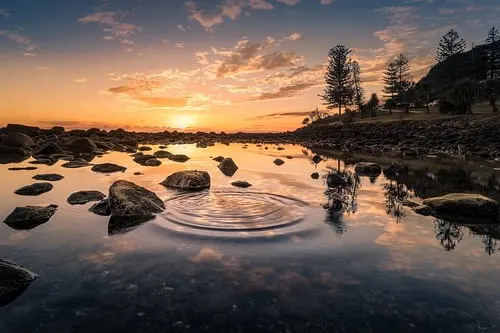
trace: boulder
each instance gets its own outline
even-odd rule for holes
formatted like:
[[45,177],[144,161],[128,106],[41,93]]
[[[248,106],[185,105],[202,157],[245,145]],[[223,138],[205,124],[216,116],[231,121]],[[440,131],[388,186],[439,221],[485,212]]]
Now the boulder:
[[29,230],[49,221],[49,219],[53,216],[57,209],[58,205],[50,205],[45,207],[37,206],[16,207],[11,213],[4,221],[5,224],[12,228],[16,230]]
[[33,154],[36,156],[36,155],[40,155],[49,156],[57,154],[64,154],[64,150],[56,143],[52,142],[48,142],[39,147],[34,150]]
[[34,176],[31,178],[36,180],[43,181],[53,181],[51,182],[58,181],[64,179],[64,176],[57,174],[39,174]]
[[315,172],[311,174],[311,178],[316,180],[319,179],[320,176],[318,172]]
[[236,187],[244,188],[248,188],[252,186],[253,185],[248,182],[244,181],[235,181],[230,184]]
[[126,168],[112,163],[104,163],[100,164],[97,164],[92,167],[91,170],[96,172],[105,173],[123,172],[127,169]]
[[26,269],[11,262],[1,259],[0,260],[0,307],[9,304],[21,295],[37,277],[37,275]]
[[89,211],[101,216],[109,216],[111,215],[111,211],[108,199],[104,199],[99,202],[92,205],[89,209]]
[[152,155],[148,155],[144,154],[143,155],[139,155],[134,158],[134,162],[135,162],[141,165],[145,166],[147,165],[146,162],[151,159],[156,159],[156,157]]
[[321,156],[316,154],[316,155],[313,156],[312,161],[316,164],[320,163],[322,161],[322,157]]
[[173,155],[169,157],[169,159],[175,162],[178,162],[183,163],[189,160],[190,158],[188,156],[180,154],[176,154],[178,155]]
[[218,166],[218,167],[224,175],[228,176],[230,177],[234,175],[238,169],[238,167],[232,158],[224,158],[220,163]]
[[161,165],[162,163],[161,161],[155,158],[151,158],[153,159],[149,159],[145,162],[145,166],[156,167]]
[[355,172],[359,175],[364,176],[375,177],[380,175],[382,171],[382,167],[378,164],[369,162],[360,162],[355,165]]
[[273,162],[275,165],[280,166],[286,163],[282,160],[280,159],[275,159]]
[[111,185],[109,192],[109,200],[111,212],[113,216],[150,216],[156,213],[162,212],[165,208],[164,202],[154,193],[129,181],[120,180]]
[[72,152],[80,154],[83,153],[89,154],[93,154],[98,150],[97,146],[94,142],[94,141],[88,138],[75,138],[67,147],[67,149]]
[[87,167],[92,165],[92,164],[86,161],[76,160],[75,161],[71,161],[60,165],[62,166],[60,167],[67,168],[73,168],[71,169],[78,168]]
[[99,201],[103,200],[106,196],[102,193],[98,191],[91,190],[85,191],[80,191],[73,193],[67,198],[67,202],[72,205],[82,205],[88,203],[88,202]]
[[162,150],[155,152],[153,155],[157,158],[163,159],[164,158],[170,158],[173,154],[167,151]]
[[490,198],[478,194],[460,193],[452,193],[439,197],[429,198],[424,200],[423,204],[429,206],[435,212],[440,215],[463,217],[463,216],[470,217],[495,218],[499,217],[499,212],[500,206],[498,202]]
[[40,183],[36,183],[22,187],[15,191],[15,194],[26,196],[37,196],[50,191],[53,187],[54,186],[50,183],[46,182],[42,182]]
[[32,138],[25,134],[21,133],[17,133],[13,132],[14,133],[10,133],[2,140],[1,145],[3,146],[12,147],[25,148],[29,148],[35,145],[34,140],[33,142]]
[[167,177],[161,184],[166,187],[170,188],[186,190],[200,190],[205,189],[210,187],[211,183],[211,179],[209,173],[205,171],[191,170],[176,172]]

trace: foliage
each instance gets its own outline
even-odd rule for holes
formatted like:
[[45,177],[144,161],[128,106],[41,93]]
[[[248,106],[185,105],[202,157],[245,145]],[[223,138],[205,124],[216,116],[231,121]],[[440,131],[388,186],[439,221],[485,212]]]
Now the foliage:
[[453,113],[455,110],[455,105],[449,101],[445,99],[441,99],[443,100],[439,100],[439,103],[438,108],[440,113],[445,114]]
[[324,119],[328,117],[328,113],[320,111],[319,110],[317,107],[311,114],[309,117],[311,120],[311,122],[315,122],[319,120]]
[[485,42],[487,46],[486,55],[488,67],[487,79],[491,80],[494,79],[495,72],[500,70],[500,34],[499,30],[493,27],[488,31],[488,36]]
[[463,53],[466,47],[466,43],[464,39],[460,37],[457,31],[451,29],[442,37],[439,43],[436,59],[439,62],[441,62],[456,54]]
[[380,102],[378,97],[376,93],[372,93],[372,94],[368,103],[367,102],[367,107],[371,112],[371,116],[375,117],[376,116],[376,112]]
[[492,112],[494,112],[494,113],[498,112],[498,108],[496,104],[496,99],[497,101],[499,94],[500,96],[500,80],[488,80],[483,83],[484,86],[481,89],[483,93],[484,99],[488,101],[492,108]]
[[354,96],[354,91],[351,67],[351,60],[349,56],[351,50],[343,45],[338,45],[330,50],[328,56],[328,65],[327,72],[325,75],[326,86],[323,95],[320,95],[329,109],[336,107],[339,109],[339,115],[341,112],[342,106],[350,105],[352,103]]
[[302,125],[307,126],[309,124],[310,120],[310,119],[311,118],[307,117],[303,119],[302,124]]
[[[383,92],[386,94],[385,97],[390,97],[391,102],[393,100],[396,93],[397,95],[398,90],[397,84],[398,80],[398,71],[396,63],[392,60],[387,66],[384,73],[383,80],[384,85]],[[390,114],[394,106],[391,103],[388,107]]]
[[353,123],[354,119],[356,115],[356,112],[347,108],[346,108],[342,117],[342,123],[346,124],[350,124]]
[[452,102],[455,106],[455,112],[458,114],[472,114],[472,106],[477,102],[479,89],[478,84],[476,81],[468,79],[457,82],[456,84],[449,92],[448,96]]
[[361,111],[364,99],[364,90],[361,85],[362,84],[360,67],[358,62],[353,60],[352,67],[353,86],[354,92],[354,101],[355,105],[357,105],[360,111]]

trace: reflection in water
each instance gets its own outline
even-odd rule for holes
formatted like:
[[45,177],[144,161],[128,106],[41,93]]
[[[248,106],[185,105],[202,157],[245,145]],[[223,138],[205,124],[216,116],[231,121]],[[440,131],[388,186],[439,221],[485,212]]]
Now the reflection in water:
[[403,203],[410,198],[411,194],[409,190],[405,184],[400,183],[397,181],[391,181],[383,185],[384,194],[385,198],[385,202],[387,210],[387,214],[395,218],[396,222],[399,223],[405,215],[404,207]]
[[464,231],[463,233],[464,226],[452,223],[441,219],[437,219],[434,223],[434,227],[436,238],[440,243],[443,248],[447,251],[451,251],[455,249],[456,245],[462,240],[464,236]]

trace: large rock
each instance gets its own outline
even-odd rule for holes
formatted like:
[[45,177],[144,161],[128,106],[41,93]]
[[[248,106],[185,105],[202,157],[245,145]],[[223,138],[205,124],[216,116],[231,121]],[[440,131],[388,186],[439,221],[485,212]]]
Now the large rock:
[[104,199],[99,202],[92,205],[89,209],[89,211],[101,216],[107,216],[111,215],[111,210],[109,205],[109,201],[108,199]]
[[34,141],[30,137],[25,134],[21,133],[10,133],[2,140],[1,145],[3,146],[12,147],[27,148],[31,147],[35,145]]
[[228,176],[230,177],[234,175],[238,169],[238,167],[232,158],[224,158],[220,163],[218,166],[218,167],[224,175]]
[[177,154],[175,155],[171,155],[169,158],[171,161],[183,163],[189,160],[190,158],[188,156],[181,154]]
[[1,259],[0,260],[0,307],[9,304],[22,294],[37,277],[37,275],[26,269],[11,262]]
[[154,193],[146,189],[131,182],[121,180],[114,183],[109,190],[109,200],[111,212],[113,216],[150,216],[156,213],[162,212],[165,208],[164,202]]
[[167,151],[163,150],[159,150],[153,154],[156,158],[170,158],[173,154]]
[[22,187],[15,191],[15,194],[26,196],[37,196],[50,191],[53,187],[54,186],[50,183],[46,182],[42,182],[40,183],[36,183]]
[[34,150],[33,154],[36,155],[41,155],[48,156],[58,154],[64,154],[64,150],[56,143],[52,142],[48,142],[48,143],[42,145]]
[[454,216],[461,217],[465,216],[470,217],[497,218],[499,216],[500,206],[498,202],[489,198],[478,194],[458,193],[452,193],[439,197],[429,198],[424,200],[423,204],[432,208],[435,213],[452,217]]
[[126,168],[112,163],[104,163],[100,164],[97,164],[92,167],[91,170],[96,172],[105,173],[123,172],[127,169]]
[[378,164],[369,162],[360,162],[355,165],[355,172],[359,175],[364,176],[375,177],[380,175],[382,171],[382,167]]
[[67,202],[72,205],[82,205],[88,203],[88,202],[99,201],[103,200],[106,196],[104,194],[98,191],[90,190],[86,190],[84,191],[80,191],[73,193],[68,197]]
[[184,171],[176,172],[167,177],[161,184],[168,188],[172,188],[186,190],[200,190],[205,189],[210,187],[211,181],[210,176],[208,172],[195,170]]
[[45,207],[35,206],[20,207],[16,207],[11,213],[3,222],[13,229],[20,230],[29,230],[49,221],[49,220],[56,211],[57,209],[57,205],[50,205]]
[[57,174],[40,174],[32,177],[32,179],[38,180],[41,181],[53,181],[51,182],[58,181],[64,179],[64,176]]
[[144,155],[136,155],[135,159],[134,157],[134,162],[135,162],[141,165],[146,166],[147,166],[147,164],[148,160],[152,159],[156,159],[156,157],[152,155],[142,154]]
[[80,154],[83,153],[92,154],[98,151],[97,145],[94,142],[94,141],[88,138],[76,138],[68,145],[67,149],[72,152]]

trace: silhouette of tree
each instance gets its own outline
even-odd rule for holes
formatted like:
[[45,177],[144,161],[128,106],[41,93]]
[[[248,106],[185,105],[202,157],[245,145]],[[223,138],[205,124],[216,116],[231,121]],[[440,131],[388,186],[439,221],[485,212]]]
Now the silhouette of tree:
[[380,101],[376,93],[372,93],[372,94],[368,103],[367,104],[367,108],[371,111],[371,115],[372,117],[376,117],[376,112]]
[[441,246],[447,251],[453,251],[458,243],[462,240],[464,235],[463,230],[464,227],[441,219],[437,219],[434,223],[434,228],[436,236],[436,239],[440,241]]
[[303,119],[302,124],[303,125],[305,126],[309,124],[310,120],[310,119],[311,118],[307,117]]
[[489,255],[490,255],[494,254],[497,250],[497,240],[495,239],[491,236],[487,235],[483,235],[482,237],[482,241],[485,247],[485,252]]
[[488,32],[488,36],[485,42],[487,47],[486,52],[488,67],[487,79],[491,80],[495,79],[495,72],[500,70],[500,32],[496,27],[492,27]]
[[407,58],[404,54],[399,54],[394,61],[395,66],[397,70],[397,76],[396,89],[399,100],[403,99],[405,106],[405,111],[408,112],[408,108],[406,104],[407,98],[406,94],[408,90],[412,85],[412,80],[411,69],[409,64],[409,60]]
[[441,62],[456,54],[464,52],[465,48],[466,48],[466,44],[465,40],[461,38],[457,31],[451,29],[442,37],[439,43],[436,59],[439,62]]
[[353,85],[354,89],[354,102],[358,107],[360,112],[362,113],[362,107],[364,99],[364,90],[361,85],[362,84],[360,67],[357,61],[353,61],[352,66]]
[[[386,94],[385,97],[390,97],[391,100],[394,100],[394,96],[398,91],[398,69],[396,63],[392,60],[387,66],[383,77],[383,81],[384,85],[383,92]],[[393,104],[392,106],[392,102],[389,106],[389,114],[392,115],[392,110]]]
[[351,105],[354,97],[354,91],[350,56],[351,50],[343,45],[338,45],[330,50],[328,56],[328,65],[327,72],[325,75],[326,86],[323,95],[319,95],[325,102],[329,109],[337,107],[340,115],[341,113],[342,106]]
[[389,183],[383,185],[386,206],[387,210],[387,214],[395,218],[398,224],[405,215],[403,202],[410,197],[410,190],[403,184],[396,181],[395,182],[391,180]]

